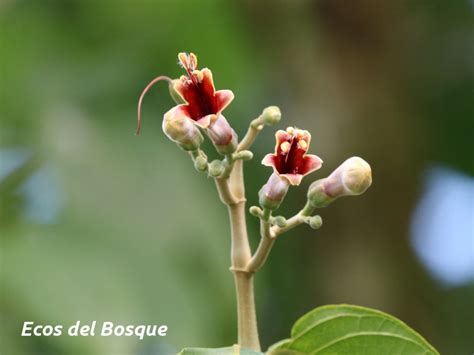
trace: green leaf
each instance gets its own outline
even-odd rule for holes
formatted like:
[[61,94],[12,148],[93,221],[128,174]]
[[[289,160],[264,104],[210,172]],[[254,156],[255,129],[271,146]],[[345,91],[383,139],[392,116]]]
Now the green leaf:
[[269,350],[269,354],[288,355],[304,354],[333,355],[339,354],[366,355],[396,354],[401,355],[427,355],[440,354],[423,337],[400,320],[382,312],[358,306],[344,305],[329,305],[317,308],[300,318],[293,327],[290,338],[273,345]]
[[178,355],[263,355],[263,353],[248,349],[241,348],[239,345],[233,345],[232,347],[220,348],[211,349],[205,348],[186,348],[181,351]]

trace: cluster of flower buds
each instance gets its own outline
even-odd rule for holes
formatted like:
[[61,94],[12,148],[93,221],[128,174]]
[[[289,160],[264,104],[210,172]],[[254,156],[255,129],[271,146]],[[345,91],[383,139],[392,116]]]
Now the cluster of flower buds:
[[[287,220],[280,216],[272,217],[273,211],[279,208],[287,193],[290,186],[298,186],[304,176],[320,168],[323,160],[314,155],[307,154],[311,137],[308,131],[290,127],[285,131],[277,131],[276,136],[276,146],[274,154],[269,154],[263,159],[262,164],[273,168],[273,173],[259,192],[259,201],[261,208],[254,206],[250,209],[251,214],[279,228],[280,232],[286,229]],[[326,206],[339,197],[345,196],[360,195],[368,189],[372,182],[371,169],[369,163],[358,157],[353,157],[348,159],[326,178],[318,180],[310,185],[307,196],[307,204],[292,220],[290,228],[299,223],[305,223],[315,230],[322,226],[322,218],[318,215],[312,215],[315,209]]]

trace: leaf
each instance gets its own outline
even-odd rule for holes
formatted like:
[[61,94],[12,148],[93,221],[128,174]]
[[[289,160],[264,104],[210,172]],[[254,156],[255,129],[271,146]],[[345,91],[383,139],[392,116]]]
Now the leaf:
[[356,355],[379,355],[383,354],[412,355],[430,355],[439,354],[422,336],[402,322],[394,317],[379,311],[363,307],[347,305],[330,305],[317,308],[305,315],[296,322],[292,329],[291,338],[276,343],[269,350],[269,354],[280,355],[312,354],[325,355],[347,354]]
[[208,349],[210,348],[186,348],[181,351],[178,355],[263,355],[263,353],[248,349],[241,348],[239,345],[233,345],[232,347],[220,348]]

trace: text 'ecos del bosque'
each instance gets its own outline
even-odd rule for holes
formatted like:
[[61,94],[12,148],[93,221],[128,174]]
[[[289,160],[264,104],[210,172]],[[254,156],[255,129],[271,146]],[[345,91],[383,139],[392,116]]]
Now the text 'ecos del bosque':
[[81,321],[78,321],[74,324],[66,328],[62,325],[46,325],[36,324],[31,321],[24,321],[22,329],[21,336],[25,337],[34,336],[38,337],[43,336],[60,336],[64,334],[71,337],[77,337],[100,336],[105,337],[114,336],[118,337],[125,336],[129,337],[134,336],[142,340],[146,337],[154,337],[158,336],[162,337],[167,335],[168,326],[164,325],[122,325],[107,321],[103,322],[99,327],[96,320],[88,324],[81,324]]

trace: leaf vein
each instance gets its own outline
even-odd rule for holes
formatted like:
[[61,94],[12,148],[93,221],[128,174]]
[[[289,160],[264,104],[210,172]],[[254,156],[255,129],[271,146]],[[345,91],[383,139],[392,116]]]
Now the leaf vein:
[[358,332],[356,333],[350,333],[342,337],[338,338],[319,348],[312,351],[310,354],[316,354],[321,351],[327,349],[340,342],[352,338],[362,336],[380,336],[391,337],[401,339],[414,344],[420,347],[424,350],[424,347],[419,343],[409,338],[395,334],[391,333],[381,332]]

